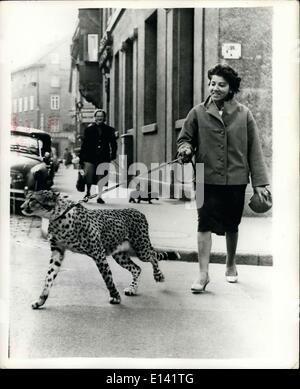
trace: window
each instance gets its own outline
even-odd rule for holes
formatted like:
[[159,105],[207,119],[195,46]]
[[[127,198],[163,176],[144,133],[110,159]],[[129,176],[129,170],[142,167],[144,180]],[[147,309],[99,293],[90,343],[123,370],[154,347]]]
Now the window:
[[14,99],[13,102],[13,113],[17,113],[18,108],[18,104],[17,99]]
[[52,76],[51,79],[50,83],[51,87],[59,87],[60,85],[60,80],[59,76]]
[[28,96],[24,97],[24,112],[28,111],[28,97],[26,97]]
[[50,60],[51,64],[59,64],[59,54],[57,53],[51,53],[50,58]]
[[58,110],[59,108],[60,96],[58,95],[51,95],[50,98],[50,106],[51,110]]
[[58,132],[60,128],[60,125],[59,118],[55,118],[51,117],[53,118],[49,118],[49,122],[48,126],[50,130],[50,132]]
[[144,124],[146,125],[151,124],[156,122],[156,105],[157,83],[157,10],[145,21],[145,83],[144,106]]
[[98,58],[98,34],[88,34],[88,61],[93,62],[97,62]]
[[133,43],[130,39],[125,43],[127,43],[126,55],[125,70],[125,131],[133,128]]
[[34,110],[34,96],[30,96],[29,105],[30,106],[30,110]]
[[22,98],[19,98],[18,108],[19,112],[22,112],[23,109],[22,104]]
[[176,22],[177,27],[174,31],[175,39],[174,50],[176,54],[174,57],[175,62],[174,67],[175,71],[174,93],[176,97],[174,103],[174,116],[176,120],[185,118],[188,113],[193,106],[193,100],[194,88],[193,89],[194,80],[194,9],[190,8],[185,8],[183,9],[178,9],[177,18]]

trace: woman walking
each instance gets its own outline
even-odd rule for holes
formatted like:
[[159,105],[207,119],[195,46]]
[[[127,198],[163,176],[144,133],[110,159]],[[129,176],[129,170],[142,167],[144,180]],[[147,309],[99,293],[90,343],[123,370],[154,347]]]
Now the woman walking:
[[189,162],[194,154],[196,163],[204,163],[204,201],[202,207],[198,209],[198,257],[200,272],[191,289],[194,294],[204,291],[210,280],[209,275],[209,264],[212,242],[212,233],[226,236],[227,255],[225,276],[228,282],[237,282],[238,274],[235,261],[235,257],[238,240],[238,227],[241,221],[244,206],[245,192],[250,176],[253,190],[261,199],[266,193],[266,187],[269,183],[259,138],[257,126],[252,114],[248,108],[236,101],[235,95],[239,90],[241,80],[236,71],[227,65],[219,64],[208,71],[209,87],[208,85],[209,96],[205,101],[193,108],[188,114],[177,141],[179,157],[183,163]]
[[84,172],[86,182],[87,190],[85,198],[89,198],[92,185],[98,185],[98,194],[97,203],[101,204],[105,203],[101,196],[105,182],[104,178],[108,175],[108,170],[105,170],[103,174],[99,175],[96,174],[97,168],[101,163],[108,163],[116,158],[117,149],[117,145],[115,133],[115,129],[105,124],[106,114],[104,110],[99,109],[94,112],[94,122],[85,129],[84,137],[79,155],[79,163]]

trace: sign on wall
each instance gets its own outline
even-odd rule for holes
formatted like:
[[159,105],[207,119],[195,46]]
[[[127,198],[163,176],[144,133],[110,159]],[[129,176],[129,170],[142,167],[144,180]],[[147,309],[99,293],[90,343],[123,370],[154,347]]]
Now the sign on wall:
[[241,44],[239,43],[223,43],[222,46],[222,55],[224,59],[240,59],[241,57]]
[[84,123],[89,123],[93,122],[94,114],[94,110],[82,109],[81,112],[81,122]]
[[93,62],[97,62],[98,58],[98,34],[88,34],[88,61]]

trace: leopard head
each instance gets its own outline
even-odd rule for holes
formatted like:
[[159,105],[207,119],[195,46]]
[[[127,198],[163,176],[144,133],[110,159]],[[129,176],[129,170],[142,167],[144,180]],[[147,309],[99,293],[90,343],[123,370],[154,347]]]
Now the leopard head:
[[46,190],[39,191],[31,191],[27,193],[25,200],[21,207],[22,213],[27,216],[37,216],[42,217],[49,218],[53,212],[54,208],[55,208],[56,202],[60,194],[59,192],[55,192]]

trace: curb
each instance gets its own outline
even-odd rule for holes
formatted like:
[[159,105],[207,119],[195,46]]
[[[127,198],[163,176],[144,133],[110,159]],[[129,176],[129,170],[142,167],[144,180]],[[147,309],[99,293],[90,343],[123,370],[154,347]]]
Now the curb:
[[[273,256],[266,254],[262,255],[252,254],[236,254],[236,263],[239,264],[259,266],[273,266]],[[167,250],[162,248],[156,247],[155,249],[160,252],[168,252],[170,256],[169,261],[178,260],[184,262],[193,262],[198,263],[198,254],[196,251],[180,250],[176,252],[175,251]],[[210,263],[225,264],[226,262],[226,253],[220,253],[212,252],[210,256]],[[177,254],[181,257],[179,259]]]
[[[252,253],[246,254],[236,254],[236,263],[239,264],[261,266],[273,266],[273,259],[272,255],[266,255],[250,254]],[[169,256],[169,261],[195,262],[198,262],[198,255],[197,251],[189,250],[180,250],[176,251],[169,248],[168,249],[161,247],[156,246],[155,249],[159,252],[168,252]],[[220,253],[212,252],[210,258],[210,263],[226,264],[226,253]],[[42,218],[41,229],[41,236],[45,239],[47,239],[49,219]],[[179,253],[180,258],[177,257]]]

